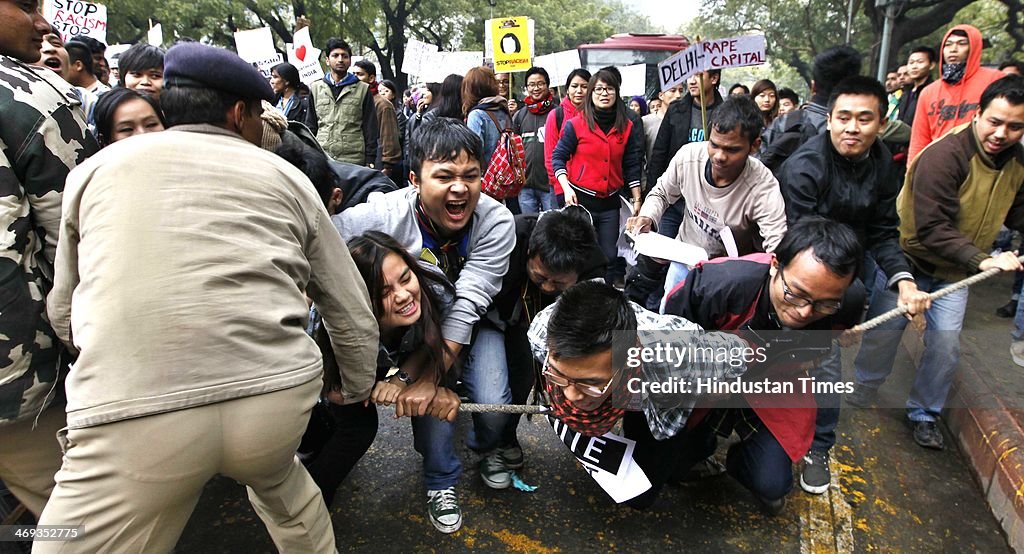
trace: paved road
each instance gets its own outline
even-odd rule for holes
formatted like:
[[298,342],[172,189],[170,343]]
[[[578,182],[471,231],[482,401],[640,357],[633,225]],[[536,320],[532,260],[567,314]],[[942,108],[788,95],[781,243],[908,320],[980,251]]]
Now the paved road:
[[[522,473],[525,481],[539,487],[536,492],[493,491],[482,485],[468,450],[462,453],[467,466],[458,490],[465,517],[463,528],[452,536],[437,533],[426,519],[419,458],[412,448],[409,423],[383,417],[376,443],[344,483],[332,509],[339,550],[365,552],[460,552],[483,551],[538,553],[596,550],[631,552],[669,551],[814,552],[1005,552],[1009,550],[1001,530],[989,510],[961,454],[954,447],[942,452],[925,451],[913,443],[900,408],[866,410],[844,409],[833,461],[833,486],[827,495],[815,497],[795,489],[784,512],[774,519],[760,514],[749,494],[727,476],[667,488],[651,511],[637,512],[616,506],[574,462],[546,424],[537,419],[520,426],[529,463]],[[178,546],[181,552],[273,552],[272,544],[238,484],[222,479],[210,483]],[[1007,321],[988,316],[1001,303],[1008,284],[1000,282],[972,292],[972,313],[965,331],[965,363],[1005,366],[1008,353]],[[901,350],[893,380],[883,391],[883,404],[899,407],[910,384],[911,368],[908,354]],[[998,371],[1003,378],[1021,386],[1020,372]],[[847,351],[844,366],[849,375],[854,351]],[[464,434],[469,418],[463,415],[459,428]]]
[[[1007,552],[1008,546],[961,454],[954,447],[943,452],[926,451],[913,444],[899,408],[843,411],[838,444],[833,453],[833,485],[826,495],[812,496],[795,489],[782,515],[772,518],[761,515],[747,491],[726,476],[666,488],[656,506],[644,513],[616,506],[567,453],[548,426],[538,418],[520,427],[528,459],[522,474],[525,481],[539,487],[536,492],[493,491],[482,485],[468,450],[463,452],[466,468],[458,490],[465,516],[463,528],[454,535],[441,535],[426,521],[419,457],[413,450],[408,420],[394,421],[382,410],[381,427],[375,444],[343,485],[332,510],[339,550],[362,552],[499,552],[542,553],[593,550],[623,552],[679,551],[702,552]],[[248,504],[242,486],[221,477],[209,483],[178,545],[179,553],[240,552],[251,554],[275,551],[265,529]],[[1005,300],[1008,280],[972,289],[971,310],[965,329],[963,362],[987,369],[994,388],[1016,398],[1024,398],[1024,374],[1008,360],[1009,322],[989,315]],[[883,391],[882,405],[901,406],[913,372],[907,352],[901,350],[893,380]],[[845,352],[845,369],[849,379],[853,350]],[[469,416],[460,418],[460,437],[466,432]],[[13,543],[0,543],[0,552],[12,552]]]

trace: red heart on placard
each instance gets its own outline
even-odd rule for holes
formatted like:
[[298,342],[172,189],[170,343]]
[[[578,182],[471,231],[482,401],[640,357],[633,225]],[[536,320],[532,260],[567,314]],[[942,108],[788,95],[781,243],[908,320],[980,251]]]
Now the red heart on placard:
[[306,48],[305,45],[301,45],[295,50],[295,54],[297,58],[301,61],[304,61],[305,56],[306,52]]

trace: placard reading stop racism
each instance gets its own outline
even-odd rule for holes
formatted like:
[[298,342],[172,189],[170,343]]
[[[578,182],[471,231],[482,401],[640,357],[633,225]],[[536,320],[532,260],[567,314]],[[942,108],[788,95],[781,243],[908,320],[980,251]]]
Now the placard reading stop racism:
[[765,37],[761,35],[752,35],[699,42],[659,63],[658,67],[661,90],[666,90],[684,82],[696,73],[713,69],[722,69],[762,64],[766,62],[765,47]]
[[492,41],[494,69],[496,73],[526,71],[532,66],[532,53],[533,49],[531,44],[527,17],[504,17],[488,20],[488,24]]
[[43,10],[45,19],[54,25],[65,41],[75,36],[82,35],[94,38],[106,44],[107,18],[107,9],[105,5],[81,0],[45,0]]

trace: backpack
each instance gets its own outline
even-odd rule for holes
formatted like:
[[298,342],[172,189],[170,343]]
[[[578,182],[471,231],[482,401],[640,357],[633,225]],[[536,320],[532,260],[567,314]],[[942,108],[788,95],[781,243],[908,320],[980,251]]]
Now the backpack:
[[783,162],[787,159],[804,143],[818,134],[818,129],[812,124],[805,120],[805,107],[786,115],[785,125],[781,134],[773,138],[770,143],[764,146],[759,160],[776,175]]
[[503,128],[493,112],[485,110],[499,132],[498,140],[494,151],[482,180],[481,190],[493,198],[500,201],[518,196],[526,183],[526,156],[521,136],[515,133],[509,128]]

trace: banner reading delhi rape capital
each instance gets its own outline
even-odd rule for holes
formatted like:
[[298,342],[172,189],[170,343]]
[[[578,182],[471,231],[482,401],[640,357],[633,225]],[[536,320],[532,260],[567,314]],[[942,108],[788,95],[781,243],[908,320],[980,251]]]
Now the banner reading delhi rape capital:
[[43,5],[44,18],[56,27],[62,38],[65,42],[74,36],[82,35],[97,39],[101,42],[106,43],[107,18],[107,9],[105,5],[81,0],[46,0]]
[[528,70],[532,65],[532,43],[530,38],[528,18],[524,16],[518,17],[507,17],[492,19],[487,22],[490,30],[491,44],[493,52],[494,71],[498,73],[524,71]]
[[721,69],[766,64],[765,39],[764,35],[752,35],[699,42],[661,62],[658,67],[661,90],[666,90],[684,82],[696,73],[713,69]]

